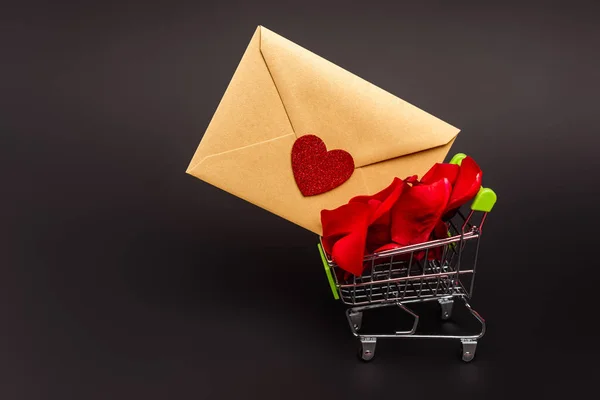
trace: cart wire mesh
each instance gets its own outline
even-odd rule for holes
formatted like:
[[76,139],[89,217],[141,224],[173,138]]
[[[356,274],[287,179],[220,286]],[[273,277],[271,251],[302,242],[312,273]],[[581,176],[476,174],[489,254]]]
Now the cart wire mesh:
[[[452,296],[462,296],[470,298],[473,290],[474,276],[481,229],[472,223],[476,212],[472,211],[466,216],[459,210],[448,224],[449,230],[447,239],[440,239],[368,255],[363,260],[365,270],[361,276],[350,276],[342,270],[325,254],[325,259],[332,272],[335,287],[341,300],[348,305],[361,305],[385,302],[405,301]],[[485,214],[482,214],[481,222],[485,222]],[[462,264],[470,266],[467,268],[461,268]],[[433,254],[442,254],[438,257],[433,257]],[[475,251],[466,251],[474,247]],[[465,262],[466,255],[470,259]]]

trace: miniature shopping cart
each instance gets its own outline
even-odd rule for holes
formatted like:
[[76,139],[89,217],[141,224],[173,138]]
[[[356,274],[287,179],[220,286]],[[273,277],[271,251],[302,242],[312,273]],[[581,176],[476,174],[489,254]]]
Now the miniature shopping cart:
[[[352,334],[360,340],[358,356],[364,361],[370,361],[374,357],[377,339],[410,337],[415,338],[440,338],[460,340],[462,347],[462,361],[471,362],[475,355],[477,343],[485,334],[485,321],[469,304],[473,291],[476,266],[479,247],[479,242],[487,215],[492,209],[496,201],[496,195],[490,188],[481,188],[468,210],[459,210],[448,222],[449,231],[448,238],[435,240],[372,254],[364,257],[365,269],[362,275],[346,278],[344,273],[328,256],[323,250],[322,242],[318,245],[328,279],[335,299],[339,299],[345,304],[350,306],[346,312]],[[446,320],[451,318],[453,304],[456,299],[462,300],[469,311],[481,326],[480,333],[472,335],[418,334],[419,316],[406,305],[413,303],[431,301],[438,301],[441,307],[441,319]],[[363,312],[370,310],[395,305],[415,319],[410,330],[399,331],[389,334],[361,334]],[[458,154],[449,162],[459,164],[467,155]],[[437,256],[430,258],[430,253]]]

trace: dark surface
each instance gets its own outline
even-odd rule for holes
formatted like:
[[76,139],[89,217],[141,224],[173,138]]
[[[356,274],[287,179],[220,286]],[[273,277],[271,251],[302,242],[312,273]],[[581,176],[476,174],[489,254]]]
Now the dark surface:
[[[598,263],[595,228],[598,222],[598,87],[600,83],[600,31],[594,2],[512,4],[505,2],[370,2],[241,2],[99,2],[3,5],[0,15],[0,165],[2,169],[0,312],[0,399],[336,398],[419,398],[481,395],[489,399],[514,394],[572,396],[588,390],[595,394],[599,351],[596,331]],[[489,329],[472,364],[463,364],[457,357],[455,342],[401,340],[380,342],[374,362],[359,364],[341,305],[332,300],[311,233],[184,174],[185,170],[251,36],[259,23],[462,129],[453,150],[472,154],[483,168],[486,183],[500,195],[483,239],[473,306],[488,320]]]

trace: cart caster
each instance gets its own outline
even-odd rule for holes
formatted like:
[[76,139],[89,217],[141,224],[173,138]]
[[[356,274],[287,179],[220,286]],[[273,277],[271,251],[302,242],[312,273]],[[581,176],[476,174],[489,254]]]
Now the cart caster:
[[462,360],[465,362],[470,362],[474,359],[477,345],[477,341],[475,340],[461,340],[462,348]]
[[363,313],[360,311],[357,312],[350,312],[349,317],[352,325],[355,331],[361,330]]
[[441,316],[442,320],[447,320],[451,318],[453,306],[453,299],[451,298],[442,298],[438,300],[438,301],[441,307]]
[[374,357],[375,353],[376,341],[378,339],[371,337],[360,337],[360,345],[359,349],[358,356],[361,360],[366,362],[371,361]]

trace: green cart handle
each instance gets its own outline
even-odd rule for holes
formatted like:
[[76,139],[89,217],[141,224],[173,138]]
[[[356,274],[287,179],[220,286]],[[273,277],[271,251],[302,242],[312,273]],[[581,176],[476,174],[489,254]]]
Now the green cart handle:
[[329,283],[334,299],[337,300],[339,299],[339,295],[337,289],[337,287],[334,281],[332,273],[331,268],[328,262],[323,249],[320,243],[319,242],[318,247],[318,248]]

